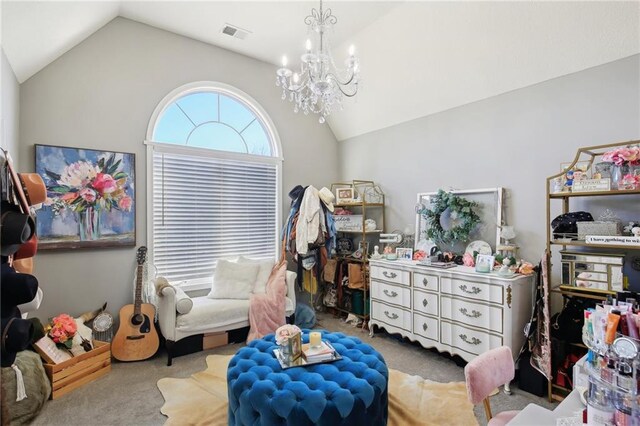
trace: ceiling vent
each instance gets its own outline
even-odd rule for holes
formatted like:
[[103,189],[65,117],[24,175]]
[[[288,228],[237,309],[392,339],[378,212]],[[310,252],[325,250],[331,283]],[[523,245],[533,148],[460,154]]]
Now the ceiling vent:
[[222,34],[225,34],[242,40],[246,39],[246,38],[251,32],[247,30],[229,24],[225,24],[222,29]]

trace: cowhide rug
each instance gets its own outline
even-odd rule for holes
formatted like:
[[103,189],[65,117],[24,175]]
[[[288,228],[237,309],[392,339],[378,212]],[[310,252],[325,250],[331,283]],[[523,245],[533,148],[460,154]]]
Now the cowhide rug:
[[[467,398],[465,384],[461,382],[441,383],[430,381],[417,376],[411,376],[390,368],[389,373],[389,426],[434,425],[478,425],[473,412],[473,407]],[[166,425],[227,425],[227,395],[226,372],[231,356],[211,355],[206,358],[208,368],[185,379],[163,378],[156,383],[165,400],[165,404],[161,408],[161,413],[168,417]]]

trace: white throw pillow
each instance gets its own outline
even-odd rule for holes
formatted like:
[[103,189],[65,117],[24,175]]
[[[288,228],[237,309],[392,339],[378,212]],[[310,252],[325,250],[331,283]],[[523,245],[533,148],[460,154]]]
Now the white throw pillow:
[[180,288],[174,286],[176,294],[175,296],[176,300],[176,309],[177,313],[181,314],[185,314],[190,312],[193,306],[193,300]]
[[207,297],[213,299],[248,299],[253,288],[259,269],[259,265],[248,263],[236,263],[224,260],[218,260],[214,276],[214,281],[210,292]]
[[242,263],[255,264],[259,266],[259,270],[256,279],[252,292],[255,294],[266,294],[266,285],[274,265],[276,261],[270,260],[252,259],[241,256],[238,259],[238,263]]

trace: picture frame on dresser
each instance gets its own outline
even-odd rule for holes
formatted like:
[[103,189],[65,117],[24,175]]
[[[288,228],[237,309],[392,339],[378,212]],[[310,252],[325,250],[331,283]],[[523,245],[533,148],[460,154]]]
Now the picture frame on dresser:
[[[453,194],[478,203],[479,207],[476,212],[480,217],[480,223],[471,235],[469,241],[476,240],[488,241],[494,253],[500,241],[500,226],[502,226],[504,205],[503,204],[505,189],[502,187],[491,188],[456,190],[447,191]],[[431,203],[431,197],[435,196],[438,192],[437,190],[430,192],[422,192],[417,194],[415,228],[415,244],[414,249],[417,250],[434,245],[426,237],[426,233],[428,225],[426,221],[422,215],[418,213],[423,207],[428,207]],[[455,243],[450,247],[441,247],[439,249],[456,252],[464,252],[468,241]],[[447,229],[444,223],[443,228]]]
[[398,259],[401,260],[412,260],[413,250],[410,248],[396,248],[396,254]]

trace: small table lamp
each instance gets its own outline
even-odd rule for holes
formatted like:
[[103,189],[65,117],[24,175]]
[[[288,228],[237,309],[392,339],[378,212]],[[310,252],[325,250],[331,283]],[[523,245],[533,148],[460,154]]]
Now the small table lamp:
[[504,245],[510,245],[509,240],[514,239],[516,236],[513,226],[509,226],[505,225],[501,228],[500,236],[504,241]]
[[500,254],[504,256],[515,256],[518,247],[515,245],[510,243],[510,240],[514,239],[516,236],[513,226],[502,225],[500,233],[500,236],[503,241],[504,242],[495,249]]

